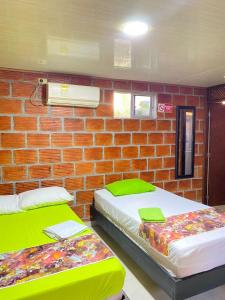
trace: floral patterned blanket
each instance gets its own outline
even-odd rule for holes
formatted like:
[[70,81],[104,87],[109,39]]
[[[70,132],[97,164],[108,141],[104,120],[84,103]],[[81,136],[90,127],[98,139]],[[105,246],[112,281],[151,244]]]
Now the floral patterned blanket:
[[212,230],[218,228],[225,227],[225,214],[216,212],[215,208],[211,208],[168,217],[165,223],[149,223],[145,222],[140,225],[139,230],[139,235],[144,239],[149,241],[150,245],[163,254],[168,256],[168,247],[171,242],[193,235]]
[[25,282],[54,274],[60,272],[79,267],[110,258],[114,256],[110,249],[94,234],[89,234],[77,238],[67,239],[63,241],[47,244],[11,252],[10,253],[0,254],[0,286],[1,288],[10,286],[16,284]]

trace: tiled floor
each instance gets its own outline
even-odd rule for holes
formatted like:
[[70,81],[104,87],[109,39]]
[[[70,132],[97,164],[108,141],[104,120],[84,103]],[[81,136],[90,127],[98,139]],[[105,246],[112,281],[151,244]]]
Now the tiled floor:
[[[125,282],[124,289],[130,299],[131,300],[170,300],[170,298],[166,295],[162,289],[161,289],[149,279],[146,275],[120,248],[116,243],[111,240],[109,236],[105,234],[103,230],[96,226],[94,226],[94,229],[101,237],[111,248],[119,258],[123,264],[126,270],[126,277]],[[217,288],[201,294],[193,297],[189,298],[189,300],[225,300],[225,285],[222,286]]]

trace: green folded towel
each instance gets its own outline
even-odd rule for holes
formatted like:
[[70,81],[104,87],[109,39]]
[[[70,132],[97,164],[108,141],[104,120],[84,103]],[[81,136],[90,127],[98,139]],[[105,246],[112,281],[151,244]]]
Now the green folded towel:
[[143,222],[165,222],[166,220],[160,208],[140,208],[138,211],[139,215]]

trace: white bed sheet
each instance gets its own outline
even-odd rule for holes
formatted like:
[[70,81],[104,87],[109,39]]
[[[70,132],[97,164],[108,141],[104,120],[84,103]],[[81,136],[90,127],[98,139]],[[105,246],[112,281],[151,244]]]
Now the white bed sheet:
[[141,221],[138,213],[138,209],[144,207],[160,207],[166,217],[207,208],[208,206],[189,200],[156,187],[156,191],[147,193],[115,197],[105,189],[95,191],[94,196],[96,209],[104,215],[111,221],[123,232],[132,239],[135,243],[152,257],[168,271],[173,276],[181,278],[198,273],[209,270],[218,266],[225,264],[225,227],[185,238],[169,244],[169,255],[165,256],[150,246],[148,242],[143,239],[138,235],[138,231]]

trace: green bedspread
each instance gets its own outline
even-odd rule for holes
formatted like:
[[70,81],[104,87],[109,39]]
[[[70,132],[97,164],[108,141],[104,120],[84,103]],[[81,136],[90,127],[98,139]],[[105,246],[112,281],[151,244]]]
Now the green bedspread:
[[[0,300],[14,300],[16,299],[43,300],[102,300],[112,295],[117,293],[122,289],[125,275],[125,271],[117,258],[113,258],[93,264],[56,274],[51,276],[42,278],[32,281],[5,288],[0,288]],[[36,209],[30,211],[17,214],[0,216],[0,253],[2,253],[48,243],[55,241],[42,232],[43,228],[68,220],[74,220],[82,222],[66,204]],[[89,229],[82,234],[90,232]]]

